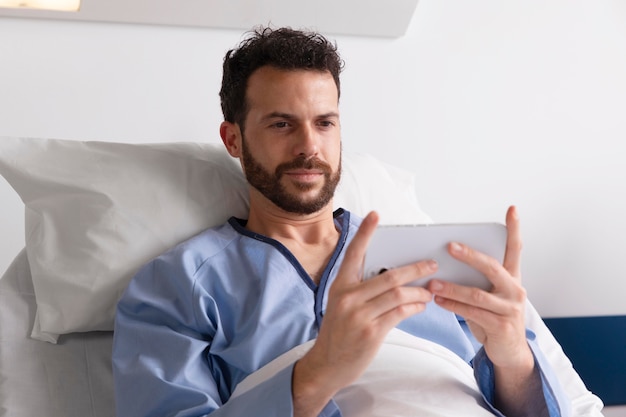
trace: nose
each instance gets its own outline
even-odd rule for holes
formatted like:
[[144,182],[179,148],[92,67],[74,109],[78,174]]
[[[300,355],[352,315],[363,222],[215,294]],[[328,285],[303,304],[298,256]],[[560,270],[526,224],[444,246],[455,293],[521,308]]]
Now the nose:
[[303,126],[298,132],[294,147],[294,152],[295,156],[304,156],[307,158],[309,158],[317,155],[319,151],[319,135],[313,127],[307,126]]

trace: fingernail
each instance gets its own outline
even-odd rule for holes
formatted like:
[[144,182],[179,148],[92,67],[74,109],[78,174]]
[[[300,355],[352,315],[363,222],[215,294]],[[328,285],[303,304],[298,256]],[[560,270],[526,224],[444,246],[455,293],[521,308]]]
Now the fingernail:
[[462,252],[462,247],[459,243],[453,242],[450,244],[450,248],[452,252],[457,253],[457,254]]
[[430,260],[428,260],[427,264],[429,269],[432,270],[436,270],[438,268],[438,264],[436,260],[432,259]]
[[432,282],[431,280],[430,289],[433,291],[439,291],[443,289],[443,285],[441,282],[434,280]]

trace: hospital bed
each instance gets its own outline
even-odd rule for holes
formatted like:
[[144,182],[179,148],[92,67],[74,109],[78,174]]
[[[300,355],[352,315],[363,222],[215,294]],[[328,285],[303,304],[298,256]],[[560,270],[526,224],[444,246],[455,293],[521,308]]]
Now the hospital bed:
[[[114,417],[111,363],[112,331],[115,304],[128,281],[139,266],[178,242],[233,215],[244,216],[247,209],[246,185],[237,163],[218,145],[202,143],[133,144],[18,138],[0,138],[0,172],[24,201],[26,245],[0,279],[0,416],[19,417]],[[382,224],[413,224],[431,222],[416,202],[413,174],[381,162],[369,155],[352,154],[343,156],[343,176],[334,204],[361,215],[375,208],[380,214]],[[526,321],[558,375],[572,403],[573,416],[601,416],[602,402],[587,389],[563,351],[530,303]]]

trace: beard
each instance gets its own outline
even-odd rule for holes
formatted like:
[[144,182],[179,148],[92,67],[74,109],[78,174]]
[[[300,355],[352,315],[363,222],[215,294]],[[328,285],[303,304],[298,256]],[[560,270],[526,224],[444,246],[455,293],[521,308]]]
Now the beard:
[[[247,147],[245,138],[242,138],[242,162],[248,183],[274,204],[286,212],[305,215],[314,213],[325,207],[333,197],[341,176],[341,161],[335,173],[328,164],[316,158],[299,157],[291,161],[278,165],[273,173],[267,170],[256,160]],[[324,177],[324,184],[315,197],[308,199],[297,193],[289,192],[281,182],[284,172],[293,169],[313,169],[320,170]],[[303,192],[313,189],[316,185],[308,183],[294,183],[296,189]]]

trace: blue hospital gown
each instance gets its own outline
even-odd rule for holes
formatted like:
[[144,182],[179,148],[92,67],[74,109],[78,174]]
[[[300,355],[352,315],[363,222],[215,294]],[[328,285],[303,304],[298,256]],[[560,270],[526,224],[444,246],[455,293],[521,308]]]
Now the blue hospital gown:
[[[283,417],[292,415],[291,388],[292,365],[230,402],[228,400],[239,382],[283,353],[316,337],[326,307],[329,288],[339,269],[347,247],[362,220],[341,209],[334,213],[336,227],[341,231],[340,240],[317,286],[288,249],[277,241],[245,229],[245,221],[233,217],[224,225],[202,232],[148,263],[136,274],[119,302],[115,325],[113,361],[117,413],[119,417],[160,416],[246,416]],[[490,362],[460,319],[430,302],[426,311],[402,322],[398,328],[447,347],[473,366],[480,388],[488,402],[493,401],[493,381]],[[542,371],[544,395],[554,416],[560,415],[567,406],[555,376],[528,332],[529,342]],[[332,400],[320,416],[341,416],[338,408]]]

